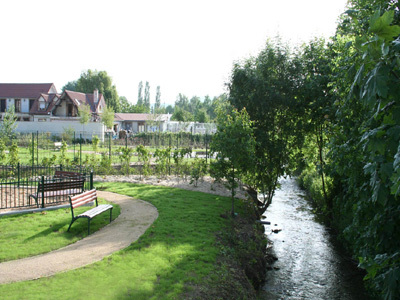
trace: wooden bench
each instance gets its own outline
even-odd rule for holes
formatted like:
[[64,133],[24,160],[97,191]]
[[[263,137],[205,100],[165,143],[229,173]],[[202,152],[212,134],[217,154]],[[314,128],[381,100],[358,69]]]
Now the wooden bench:
[[[110,224],[112,220],[112,212],[113,206],[109,204],[104,204],[98,205],[97,197],[97,193],[96,189],[93,189],[74,196],[69,196],[70,206],[71,206],[72,220],[67,231],[71,228],[71,226],[74,222],[76,220],[80,218],[88,218],[88,236],[90,233],[90,221],[96,216],[110,209]],[[89,203],[95,201],[96,206],[93,208],[86,211],[82,213],[77,216],[76,217],[74,213],[74,209],[78,207]]]
[[54,197],[63,196],[75,195],[84,192],[84,185],[85,179],[83,178],[73,180],[55,180],[39,182],[37,190],[35,194],[29,195],[29,206],[31,198],[35,199],[37,205],[39,208],[39,199],[42,199],[43,204],[45,198],[50,198]]
[[84,178],[84,175],[78,172],[65,171],[61,171],[57,170],[55,172],[54,178],[59,179],[67,178],[70,179],[80,179]]

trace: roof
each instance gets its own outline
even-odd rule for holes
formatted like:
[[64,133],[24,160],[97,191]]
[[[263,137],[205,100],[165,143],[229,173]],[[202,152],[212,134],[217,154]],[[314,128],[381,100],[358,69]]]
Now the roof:
[[0,98],[28,98],[35,99],[39,97],[39,95],[43,93],[46,94],[57,93],[56,89],[53,83],[0,83]]
[[118,121],[147,121],[148,119],[149,114],[137,113],[115,113],[115,120]]
[[98,106],[103,97],[103,96],[100,92],[98,95],[98,100],[96,103],[94,100],[94,94],[88,94],[79,92],[64,90],[64,94],[70,98],[76,106],[78,106],[82,104],[86,104],[90,106],[92,112],[96,112],[98,108]]
[[38,99],[43,98],[46,104],[45,103],[45,108],[44,110],[40,110],[39,105],[39,101],[35,101],[31,109],[30,108],[30,113],[38,114],[42,114],[47,115],[48,113],[53,107],[55,103],[54,99],[58,99],[60,96],[60,94],[40,94],[40,95],[38,98]]
[[[154,114],[138,113],[115,113],[114,116],[114,120],[117,121],[147,121],[154,120]],[[156,119],[162,121],[168,121],[168,114],[159,114],[161,115],[156,115]]]

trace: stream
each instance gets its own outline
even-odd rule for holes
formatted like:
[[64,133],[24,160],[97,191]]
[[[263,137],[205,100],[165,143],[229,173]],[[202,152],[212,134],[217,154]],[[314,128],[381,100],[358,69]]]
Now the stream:
[[305,192],[300,189],[293,178],[282,179],[280,180],[281,186],[276,192],[271,205],[265,213],[266,219],[272,225],[265,225],[265,231],[271,244],[272,252],[278,259],[273,265],[271,270],[267,272],[267,279],[260,299],[332,299],[337,300],[369,299],[364,289],[362,279],[363,275],[353,262],[346,256],[325,226],[317,221],[310,204],[306,199]]

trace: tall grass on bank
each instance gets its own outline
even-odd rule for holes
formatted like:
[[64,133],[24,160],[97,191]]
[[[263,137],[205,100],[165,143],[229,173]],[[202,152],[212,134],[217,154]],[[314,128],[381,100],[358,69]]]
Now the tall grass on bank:
[[127,183],[102,183],[96,188],[103,188],[150,202],[158,208],[159,217],[140,239],[128,247],[98,262],[86,267],[33,281],[15,283],[0,286],[0,294],[3,299],[37,299],[169,299],[184,298],[184,294],[190,292],[191,288],[199,285],[205,280],[212,280],[213,276],[221,277],[229,275],[227,270],[221,274],[221,269],[217,269],[216,259],[219,251],[216,242],[215,233],[224,229],[229,221],[219,216],[229,210],[230,204],[229,198],[203,193],[156,186],[135,185]]

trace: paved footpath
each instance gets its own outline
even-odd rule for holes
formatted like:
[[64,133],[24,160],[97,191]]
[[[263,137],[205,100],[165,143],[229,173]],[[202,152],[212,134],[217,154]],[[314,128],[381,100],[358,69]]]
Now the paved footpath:
[[98,196],[121,206],[121,214],[108,225],[100,230],[77,242],[60,249],[41,255],[17,260],[0,263],[0,284],[26,280],[31,280],[82,267],[100,260],[116,251],[125,248],[140,237],[155,220],[158,216],[157,209],[152,205],[144,201],[134,199],[130,197],[109,192],[98,191]]

